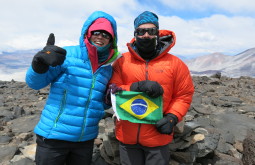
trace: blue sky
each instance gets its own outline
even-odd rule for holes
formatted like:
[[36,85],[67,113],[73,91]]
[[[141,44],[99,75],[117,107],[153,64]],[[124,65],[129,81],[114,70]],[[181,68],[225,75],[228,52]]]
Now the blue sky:
[[[146,10],[152,11],[158,15],[160,29],[167,29],[175,32],[177,39],[175,46],[169,52],[175,55],[189,57],[200,56],[218,52],[228,55],[236,55],[250,48],[255,47],[255,0],[127,0],[76,0],[72,1],[52,0],[1,0],[0,11],[0,56],[2,51],[28,50],[31,49],[42,49],[45,45],[49,33],[54,33],[56,37],[56,45],[61,46],[75,45],[78,44],[81,28],[84,22],[90,14],[96,10],[101,10],[110,14],[116,19],[118,28],[118,43],[119,51],[123,52],[127,51],[126,43],[132,39],[134,30],[133,23],[134,19],[141,13]],[[0,80],[9,80],[14,79],[20,81],[24,81],[26,69],[15,71],[11,74],[6,74],[6,69],[0,68]]]
[[247,49],[254,47],[255,29],[255,0],[157,0],[117,0],[107,0],[103,1],[99,0],[76,0],[72,1],[52,0],[24,0],[20,1],[14,0],[1,0],[0,13],[0,52],[31,49],[38,49],[43,48],[49,33],[55,33],[56,39],[56,44],[60,46],[74,45],[78,43],[81,27],[89,15],[96,10],[102,10],[110,14],[116,19],[118,26],[118,44],[121,52],[127,51],[126,44],[133,36],[133,21],[137,15],[146,10],[154,11],[159,17],[159,24],[161,29],[166,29],[174,31],[177,37],[177,41],[175,46],[170,52],[174,54],[188,57],[204,55],[216,52],[221,52],[228,55],[235,55]]
[[254,10],[255,2],[252,2],[252,0],[237,1],[235,0],[226,0],[222,1],[218,0],[158,0],[156,4],[154,0],[137,0],[140,4],[149,8],[157,11],[157,13],[162,15],[167,16],[175,15],[179,17],[187,20],[190,19],[196,19],[200,18],[209,17],[216,14],[220,14],[225,15],[230,17],[237,16],[253,16],[253,18],[255,14]]

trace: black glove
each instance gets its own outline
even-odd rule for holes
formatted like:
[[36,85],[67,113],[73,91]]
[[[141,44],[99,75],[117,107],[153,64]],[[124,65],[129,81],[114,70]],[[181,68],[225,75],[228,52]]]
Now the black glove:
[[178,120],[178,118],[173,114],[170,113],[168,114],[156,123],[156,127],[159,133],[160,132],[162,134],[171,134],[173,131],[174,126],[177,124]]
[[66,50],[62,48],[55,46],[55,37],[53,33],[52,32],[49,36],[46,46],[34,56],[32,63],[32,67],[35,72],[40,73],[44,73],[48,71],[50,65],[51,66],[55,67],[55,66],[63,64],[66,54]]
[[123,91],[124,90],[120,87],[119,87],[115,84],[110,84],[108,87],[105,98],[105,103],[109,105],[111,105],[111,93],[114,94],[119,91]]
[[155,81],[145,80],[146,81],[141,81],[133,83],[132,84],[130,88],[131,91],[144,92],[149,96],[153,98],[160,97],[158,96],[163,95],[164,92],[162,87],[159,83]]

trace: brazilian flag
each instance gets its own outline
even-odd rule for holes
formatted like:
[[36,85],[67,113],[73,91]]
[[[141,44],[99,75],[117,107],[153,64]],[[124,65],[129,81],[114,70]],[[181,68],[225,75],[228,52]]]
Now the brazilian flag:
[[154,124],[163,117],[162,106],[162,96],[156,98],[152,98],[150,97],[146,94],[142,92],[126,91],[122,91],[115,94],[116,99],[114,99],[116,103],[117,104],[112,107],[117,109],[115,111],[121,120],[127,120],[131,122],[136,123]]

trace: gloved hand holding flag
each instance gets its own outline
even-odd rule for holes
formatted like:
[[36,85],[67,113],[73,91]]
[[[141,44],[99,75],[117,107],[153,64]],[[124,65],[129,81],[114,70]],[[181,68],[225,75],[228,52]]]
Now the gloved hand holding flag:
[[117,119],[126,120],[127,120],[134,123],[139,123],[154,124],[161,119],[162,119],[163,115],[162,110],[162,96],[160,96],[156,98],[152,98],[150,97],[146,94],[142,92],[127,91],[123,91],[121,92],[114,94],[116,95],[111,94],[112,105],[113,109],[116,114]]
[[143,92],[147,94],[149,97],[154,98],[158,97],[162,95],[163,95],[164,91],[161,85],[157,82],[156,81],[144,80],[145,81],[140,81],[132,83],[131,87],[130,88],[131,91]]
[[111,93],[114,94],[117,92],[122,91],[124,90],[120,87],[119,87],[115,84],[110,84],[107,89],[107,91],[105,97],[105,103],[109,105],[113,105],[111,103]]

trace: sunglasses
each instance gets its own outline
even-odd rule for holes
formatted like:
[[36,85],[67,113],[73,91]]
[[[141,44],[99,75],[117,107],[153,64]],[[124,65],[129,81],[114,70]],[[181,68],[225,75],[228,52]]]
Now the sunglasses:
[[95,36],[99,36],[101,34],[103,38],[107,39],[111,39],[110,33],[109,35],[107,32],[101,31],[92,31],[91,34]]
[[135,31],[135,33],[139,36],[143,36],[147,31],[149,35],[157,35],[158,31],[158,28],[156,27],[152,28],[137,28]]

